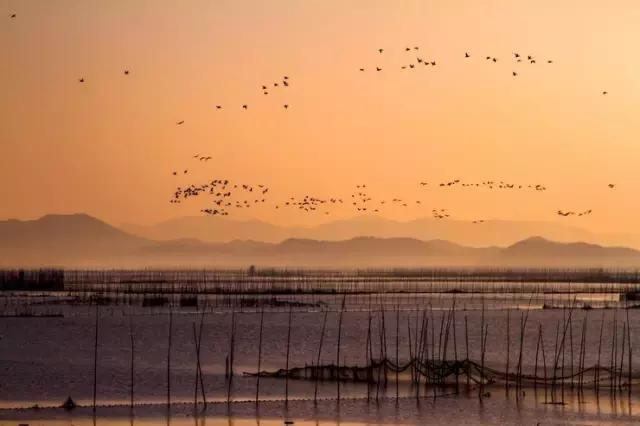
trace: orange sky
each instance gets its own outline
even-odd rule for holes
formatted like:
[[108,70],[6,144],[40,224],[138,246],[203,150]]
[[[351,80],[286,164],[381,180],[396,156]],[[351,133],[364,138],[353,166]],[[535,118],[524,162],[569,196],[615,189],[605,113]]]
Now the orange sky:
[[[640,55],[636,54],[640,31],[640,2],[634,1],[361,0],[0,0],[0,93],[0,218],[29,218],[52,212],[87,212],[116,224],[124,222],[150,223],[177,216],[198,214],[202,202],[168,204],[174,186],[218,178],[270,186],[271,203],[257,209],[233,210],[231,217],[261,219],[277,223],[309,224],[356,215],[352,209],[335,210],[329,215],[275,211],[272,202],[303,194],[347,198],[356,184],[366,183],[373,198],[421,199],[422,208],[388,208],[379,214],[396,220],[430,216],[432,208],[447,208],[457,220],[482,218],[556,220],[555,210],[595,210],[591,217],[562,219],[568,223],[598,231],[637,231],[640,206],[640,118]],[[441,190],[435,184],[456,178],[466,181],[499,180],[547,185],[548,192]],[[437,67],[401,71],[400,66],[415,61],[416,53],[404,53],[404,46],[420,46],[419,56],[437,61]],[[263,96],[259,87],[280,79],[288,74],[292,85]],[[538,64],[513,63],[513,51],[536,56]],[[214,157],[206,166],[190,158],[197,153]],[[189,168],[189,177],[173,177],[172,170]],[[486,55],[498,57],[496,65],[483,60]],[[432,183],[426,190],[417,184],[422,179]],[[618,185],[614,191],[607,188],[609,181]]]

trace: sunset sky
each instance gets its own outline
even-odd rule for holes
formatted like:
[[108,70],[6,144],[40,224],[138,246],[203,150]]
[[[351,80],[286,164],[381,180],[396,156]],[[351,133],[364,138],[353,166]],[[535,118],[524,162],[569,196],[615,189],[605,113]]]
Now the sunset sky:
[[[0,218],[34,218],[44,214],[85,212],[114,223],[151,223],[178,216],[198,214],[206,199],[174,205],[168,202],[175,187],[217,178],[270,187],[268,203],[255,209],[231,210],[230,219],[256,218],[279,224],[311,224],[358,215],[351,207],[335,208],[329,214],[276,210],[273,205],[292,196],[347,197],[363,182],[374,200],[397,198],[422,201],[421,206],[380,208],[381,217],[402,220],[431,216],[432,208],[447,208],[456,220],[499,219],[561,221],[595,231],[637,232],[640,208],[640,3],[636,0],[537,0],[269,0],[0,0]],[[437,183],[455,179],[470,182],[490,180],[547,186],[546,192],[455,188],[444,191]],[[400,66],[415,62],[416,56],[438,62],[436,66],[402,70]],[[593,210],[592,216],[559,218],[557,210]],[[260,87],[280,80],[287,75],[291,86],[272,88],[265,97]],[[536,57],[537,64],[515,63],[513,52]],[[214,157],[207,164],[192,159],[195,153]],[[187,176],[172,176],[173,170],[189,169]],[[404,48],[420,46],[419,52],[404,52]]]

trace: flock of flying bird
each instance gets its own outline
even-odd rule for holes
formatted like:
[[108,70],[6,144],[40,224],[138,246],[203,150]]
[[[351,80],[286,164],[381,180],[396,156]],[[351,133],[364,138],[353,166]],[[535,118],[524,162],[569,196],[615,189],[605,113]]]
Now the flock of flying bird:
[[[415,70],[422,66],[427,67],[434,67],[437,65],[437,61],[433,59],[426,59],[421,56],[415,56],[415,62],[410,62],[399,66],[401,70]],[[515,64],[517,64],[525,62],[532,65],[537,63],[538,61],[534,55],[523,55],[518,52],[513,52],[511,58]],[[407,53],[412,53],[416,54],[420,50],[420,46],[415,46],[411,47],[405,47],[404,50]],[[491,63],[497,63],[499,59],[497,57],[489,55],[490,56],[484,56],[485,61],[489,61]],[[472,60],[472,54],[468,52],[464,52],[464,60]],[[376,72],[383,72],[383,67],[379,63],[374,68]],[[520,74],[515,69],[510,72],[513,77],[516,77]],[[547,64],[552,64],[555,62],[551,59],[547,59],[543,61]],[[381,54],[385,53],[385,49],[383,48],[376,49],[380,55]],[[368,69],[365,67],[360,67],[359,72],[364,72]],[[607,95],[609,91],[603,90],[601,95]]]
[[[210,196],[212,207],[201,208],[201,212],[209,215],[229,216],[231,209],[246,209],[264,205],[273,201],[267,199],[270,188],[263,184],[254,185],[245,183],[235,183],[228,179],[216,179],[197,185],[177,186],[169,203],[179,204],[188,199],[203,196]],[[364,213],[377,213],[386,208],[397,208],[422,207],[422,200],[411,200],[397,197],[389,198],[374,198],[370,193],[366,184],[358,184],[347,197],[336,196],[322,197],[306,194],[302,196],[292,196],[282,200],[273,202],[272,207],[276,210],[290,209],[303,213],[321,213],[328,216],[334,208],[343,207],[351,207],[355,212]],[[464,182],[458,179],[436,183],[432,187],[442,190],[450,190],[457,187],[461,188],[499,190],[530,190],[539,192],[546,191],[547,187],[541,184],[517,184],[504,181],[496,181],[490,180],[474,183]],[[592,209],[581,211],[568,211],[558,210],[557,215],[564,217],[575,216],[580,217],[592,214]],[[431,212],[433,218],[440,220],[450,218],[451,214],[446,208],[433,208]],[[199,162],[206,162],[213,157],[197,154],[192,157]],[[417,184],[423,188],[429,187],[429,182],[421,181]],[[472,220],[473,225],[485,223],[484,219]],[[615,184],[608,184],[609,189],[615,188]],[[178,171],[174,171],[172,175],[178,175]],[[186,168],[182,174],[189,173]]]
[[[233,183],[227,179],[215,179],[201,185],[190,185],[176,188],[170,203],[178,204],[187,199],[205,194],[211,195],[214,207],[201,209],[201,212],[212,215],[228,216],[230,208],[249,208],[267,202],[265,197],[270,189],[262,184],[255,186],[239,183]],[[421,205],[421,201],[416,199],[414,203],[398,198],[375,200],[368,194],[365,184],[356,185],[356,189],[351,195],[350,205],[358,212],[378,212],[386,204],[407,208],[410,204]],[[343,198],[338,197],[322,198],[309,195],[298,197],[291,197],[274,205],[275,209],[293,208],[305,212],[321,211],[328,215],[330,213],[329,206],[347,204]],[[438,183],[437,187],[446,189],[453,187],[523,190],[546,191],[546,186],[539,184],[517,184],[500,181],[488,181],[469,183],[457,179]],[[289,87],[290,79],[285,75],[280,80],[259,86],[263,95],[268,96],[270,91]],[[415,61],[400,66],[401,70],[414,69],[420,66],[433,67],[437,66],[437,61],[416,56]],[[511,57],[515,64],[525,62],[536,65],[537,59],[532,55],[523,55],[515,51]],[[569,211],[557,210],[556,214],[563,217],[592,215],[592,209],[581,211]],[[446,219],[452,215],[445,209],[432,209],[432,216],[437,219]],[[192,157],[201,162],[208,162],[213,157],[196,154]],[[406,54],[419,52],[419,46],[404,47]],[[484,56],[484,60],[497,64],[498,58],[494,56]],[[470,60],[473,56],[468,52],[464,52],[464,60]],[[375,65],[376,72],[383,72],[382,65]],[[485,220],[472,220],[472,224],[482,224]],[[123,69],[124,76],[130,75],[130,69]],[[248,110],[249,104],[241,104],[242,110]],[[428,182],[423,181],[418,184],[424,187],[429,186]],[[378,54],[385,54],[385,49],[379,47]],[[518,77],[518,71],[511,71],[512,77]],[[14,20],[18,15],[12,12],[9,17]],[[182,126],[186,120],[179,120],[175,123]],[[240,200],[233,198],[237,194],[246,199]],[[85,77],[80,77],[77,82],[85,83]],[[224,106],[217,104],[214,109],[221,110]],[[610,183],[607,188],[614,189],[616,185]],[[290,104],[282,104],[283,109],[288,109]],[[546,64],[553,64],[553,60],[546,59]],[[361,67],[359,72],[365,72],[367,68]],[[172,171],[173,176],[179,175],[178,171]],[[188,174],[188,169],[184,169],[182,175]],[[607,95],[609,91],[602,91],[602,95]]]
[[[389,199],[375,199],[368,193],[366,184],[359,184],[350,195],[350,199],[336,196],[325,198],[307,194],[303,196],[292,196],[273,205],[275,210],[292,209],[307,213],[320,212],[328,216],[334,206],[350,206],[357,212],[367,212],[378,213],[384,206],[393,206],[403,208],[423,205],[421,200],[407,200],[396,197]],[[266,198],[246,197],[253,192],[253,186],[245,184],[231,184],[228,179],[211,181],[202,185],[191,185],[185,188],[177,187],[171,202],[178,203],[185,199],[203,194],[212,195],[214,207],[201,209],[201,212],[211,215],[228,216],[230,208],[244,209],[266,203]],[[464,182],[458,179],[433,184],[436,188],[447,189],[456,187],[469,188],[482,188],[492,190],[529,190],[541,192],[547,190],[547,186],[540,184],[519,184],[501,181]],[[436,67],[436,60],[416,56],[415,61],[401,66],[400,69],[414,69],[420,66]],[[285,88],[289,86],[289,76],[284,76],[282,80],[259,86],[264,95],[269,95],[270,91],[281,87]],[[532,55],[523,55],[515,51],[512,57],[513,63],[537,64],[537,59]],[[564,217],[591,215],[592,209],[579,212],[558,210],[557,214]],[[446,219],[451,217],[451,213],[446,209],[441,208],[430,211],[435,219]],[[417,46],[404,48],[406,53],[417,52],[421,49]],[[494,56],[485,56],[484,60],[496,64],[499,59]],[[208,156],[195,155],[194,158],[205,162],[213,158]],[[263,185],[258,185],[258,191],[264,195],[270,189]],[[472,224],[483,224],[485,219],[472,220]],[[376,72],[384,71],[381,65],[375,65]],[[472,56],[468,51],[464,55],[465,60],[469,60]],[[240,199],[233,198],[237,191],[230,190],[240,190]],[[422,181],[418,184],[423,187],[429,186],[428,182]],[[546,64],[554,64],[553,60],[545,59]],[[512,71],[512,76],[517,78],[518,72]],[[379,48],[378,53],[383,54],[386,50]],[[361,67],[358,71],[365,72],[367,68]],[[248,109],[248,104],[242,104],[243,109]],[[610,189],[614,188],[615,184],[607,184]],[[216,105],[216,109],[222,109],[222,105]],[[287,109],[289,105],[284,103],[283,107]],[[176,124],[181,125],[185,121],[180,121]],[[174,170],[173,175],[179,174]],[[183,175],[189,171],[184,170]],[[602,94],[608,94],[604,90]]]

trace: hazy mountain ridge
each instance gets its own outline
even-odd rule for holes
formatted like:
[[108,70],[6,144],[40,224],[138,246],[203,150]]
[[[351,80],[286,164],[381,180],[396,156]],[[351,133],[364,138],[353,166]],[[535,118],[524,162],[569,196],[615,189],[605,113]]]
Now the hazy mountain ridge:
[[338,241],[363,236],[371,236],[383,238],[392,238],[403,237],[424,240],[441,239],[472,247],[499,246],[506,246],[534,235],[538,235],[551,240],[563,242],[584,241],[597,244],[616,245],[624,244],[640,248],[640,240],[637,236],[607,235],[596,234],[578,227],[555,222],[529,221],[490,220],[480,224],[474,224],[468,221],[448,220],[437,220],[430,218],[424,218],[403,222],[367,216],[338,220],[310,227],[293,226],[286,227],[255,220],[240,221],[221,217],[200,216],[178,218],[148,226],[125,224],[122,229],[135,235],[154,240],[170,240],[182,238],[195,238],[208,242],[225,242],[249,239],[267,242],[280,242],[290,238],[297,238]]
[[165,241],[156,241],[131,235],[88,215],[49,215],[33,221],[0,220],[0,266],[133,267],[155,266],[170,267],[190,266],[195,267],[244,267],[250,264],[265,266],[317,267],[462,266],[482,266],[633,267],[640,266],[640,251],[624,247],[607,247],[583,242],[559,243],[540,237],[530,237],[505,247],[490,246],[472,247],[440,239],[424,240],[406,237],[383,238],[375,236],[360,236],[338,240],[303,238],[289,238],[279,242],[262,242],[249,239],[226,242],[205,242],[195,238],[182,238]]

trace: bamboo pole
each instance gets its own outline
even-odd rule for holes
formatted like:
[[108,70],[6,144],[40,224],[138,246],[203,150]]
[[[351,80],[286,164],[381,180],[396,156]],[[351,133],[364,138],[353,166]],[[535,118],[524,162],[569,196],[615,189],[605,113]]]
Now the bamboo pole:
[[631,397],[632,387],[632,354],[631,327],[631,323],[629,320],[629,306],[626,310],[627,324],[628,324],[627,329],[628,354],[628,394],[629,398]]
[[343,296],[342,304],[339,316],[338,333],[337,351],[336,358],[337,374],[338,376],[336,381],[337,393],[337,397],[338,403],[340,400],[340,358],[341,342],[342,326],[343,316],[345,305],[345,301],[346,295]]
[[465,313],[465,354],[467,366],[466,368],[467,372],[467,381],[466,379],[467,388],[469,388],[470,384],[469,355],[469,348],[468,327],[468,317]]
[[510,309],[507,309],[506,330],[506,357],[505,380],[505,389],[508,395],[509,385],[509,376],[510,354]]
[[133,329],[131,315],[130,313],[129,320],[130,347],[131,356],[130,369],[130,407],[133,411],[134,403],[134,357],[135,353]]
[[548,381],[547,376],[547,368],[545,351],[544,336],[542,326],[540,323],[539,328],[539,333],[541,344],[542,355],[543,363],[544,378],[545,392],[545,403],[549,402],[548,401],[547,396],[548,395],[547,388]]
[[97,369],[98,347],[99,323],[99,306],[96,302],[95,317],[94,342],[94,357],[93,380],[93,403],[92,405],[94,414],[96,411],[97,389]]
[[370,395],[372,376],[372,362],[371,327],[371,311],[369,308],[368,313],[368,325],[366,341],[365,354],[365,365],[367,368],[367,402],[371,401],[370,400]]
[[536,346],[536,350],[534,368],[534,389],[536,389],[537,391],[538,377],[538,363],[540,344],[540,333],[538,333]]
[[395,383],[396,387],[396,404],[398,403],[399,395],[399,365],[400,367],[399,358],[399,334],[400,330],[399,323],[400,322],[399,315],[399,309],[396,304],[396,340],[395,344],[396,354]]
[[202,369],[201,357],[202,339],[202,334],[204,326],[204,321],[205,311],[203,310],[201,315],[198,333],[198,339],[197,343],[198,343],[197,349],[198,363],[197,367],[198,369],[201,393],[203,402],[203,407],[206,411],[207,405],[206,393],[205,391],[203,374]]
[[599,394],[600,381],[601,355],[602,347],[602,343],[604,324],[605,313],[603,309],[602,314],[600,331],[598,349],[597,362],[594,374],[594,385],[596,390],[596,394]]
[[193,334],[195,350],[196,357],[195,372],[196,372],[195,379],[194,402],[194,410],[197,410],[198,400],[199,381],[200,377],[199,378],[200,373],[199,364],[199,350],[198,339],[195,322],[193,322],[192,325]]
[[320,338],[317,355],[316,366],[316,372],[314,388],[314,403],[317,403],[318,383],[318,371],[320,371],[320,361],[323,343],[326,326],[328,311],[325,310],[324,315],[322,328]]
[[622,341],[620,353],[620,360],[618,378],[618,388],[621,389],[622,387],[622,382],[624,363],[625,354],[626,332],[627,325],[626,320],[623,324],[622,337]]
[[287,342],[286,351],[286,361],[285,372],[286,370],[285,379],[285,404],[288,404],[288,394],[289,389],[288,385],[289,379],[289,362],[290,348],[291,330],[292,314],[292,310],[291,306],[289,307],[288,322]]
[[171,359],[172,337],[172,310],[170,307],[169,314],[168,337],[167,362],[167,386],[166,384],[167,392],[167,407],[170,408],[171,404]]
[[235,325],[235,308],[232,312],[231,320],[230,341],[229,346],[230,344],[228,359],[228,370],[227,393],[227,404],[230,404],[231,400],[232,382],[234,374],[233,368],[234,360],[235,333],[236,326]]
[[258,354],[257,367],[256,390],[256,396],[255,398],[256,406],[259,402],[260,383],[261,371],[262,346],[263,332],[264,310],[264,305],[261,310],[260,321],[259,337]]

